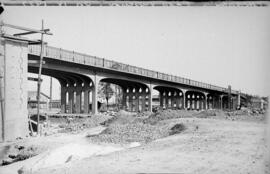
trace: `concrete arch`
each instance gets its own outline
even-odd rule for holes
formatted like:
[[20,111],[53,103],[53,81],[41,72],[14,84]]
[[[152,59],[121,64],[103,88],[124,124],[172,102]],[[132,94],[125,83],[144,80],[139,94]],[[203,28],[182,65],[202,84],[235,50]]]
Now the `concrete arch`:
[[186,102],[185,104],[187,109],[190,110],[197,110],[206,109],[206,100],[205,100],[207,96],[206,95],[206,94],[200,91],[194,90],[187,90],[185,93]]
[[[147,107],[146,104],[148,104],[148,102],[146,102],[147,96],[150,94],[146,92],[146,89],[150,90],[147,84],[140,82],[118,78],[104,77],[99,80],[99,81],[117,85],[121,87],[122,91],[122,109],[126,109],[125,110],[138,112],[145,111]],[[141,88],[141,92],[140,90]],[[133,91],[134,89],[134,93]]]
[[[66,113],[88,113],[89,111],[89,97],[91,90],[90,84],[92,81],[92,79],[82,74],[69,72],[58,70],[53,69],[43,68],[42,73],[43,75],[47,75],[56,78],[60,82],[61,86],[61,112]],[[37,67],[33,67],[29,66],[28,71],[34,73],[38,73],[38,69]],[[66,98],[66,93],[68,93],[68,101]],[[74,97],[75,92],[76,96]],[[84,86],[81,85],[84,84]],[[83,97],[82,95],[83,92]]]
[[161,85],[157,85],[152,88],[156,90],[159,92],[159,97],[160,107],[165,108],[177,109],[184,108],[183,100],[184,102],[183,96],[184,92],[181,89],[172,87],[170,86]]

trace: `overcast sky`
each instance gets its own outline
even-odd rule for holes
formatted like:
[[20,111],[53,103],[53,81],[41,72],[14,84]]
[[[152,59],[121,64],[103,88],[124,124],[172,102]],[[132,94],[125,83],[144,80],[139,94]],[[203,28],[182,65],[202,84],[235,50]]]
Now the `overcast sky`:
[[[45,27],[50,29],[54,35],[45,38],[49,45],[62,48],[76,51],[133,65],[163,72],[224,87],[231,85],[234,90],[240,90],[246,93],[262,95],[268,95],[270,87],[269,75],[270,55],[270,7],[6,7],[3,16],[5,22],[22,26],[36,28],[40,28],[41,24],[41,19],[45,19]],[[43,91],[49,95],[48,80],[43,83]],[[54,85],[54,98],[59,98],[59,88]],[[36,87],[33,83],[29,83],[29,89],[35,89]]]

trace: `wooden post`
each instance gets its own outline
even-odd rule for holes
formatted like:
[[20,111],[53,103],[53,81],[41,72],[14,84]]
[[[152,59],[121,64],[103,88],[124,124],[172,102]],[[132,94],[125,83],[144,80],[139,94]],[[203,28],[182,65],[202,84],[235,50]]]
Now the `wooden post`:
[[[37,91],[37,133],[39,136],[39,132],[40,118],[40,96],[41,80],[41,73],[42,69],[43,57],[43,48],[44,50],[43,35],[45,34],[41,33],[41,49],[40,56],[39,71],[38,76]],[[44,23],[42,19],[42,29],[40,30],[44,30]]]

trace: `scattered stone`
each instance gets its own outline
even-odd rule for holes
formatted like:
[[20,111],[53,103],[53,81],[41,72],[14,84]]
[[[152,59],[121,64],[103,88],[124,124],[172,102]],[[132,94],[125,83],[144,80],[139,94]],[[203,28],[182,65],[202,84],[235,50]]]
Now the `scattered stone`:
[[179,124],[175,124],[170,130],[169,135],[172,135],[180,133],[186,129],[186,126],[184,124],[180,123]]
[[12,159],[15,159],[17,155],[13,154],[9,154],[8,157]]
[[5,158],[7,159],[3,159],[2,162],[3,167],[4,165],[8,165],[12,163],[13,163],[13,159],[9,158]]

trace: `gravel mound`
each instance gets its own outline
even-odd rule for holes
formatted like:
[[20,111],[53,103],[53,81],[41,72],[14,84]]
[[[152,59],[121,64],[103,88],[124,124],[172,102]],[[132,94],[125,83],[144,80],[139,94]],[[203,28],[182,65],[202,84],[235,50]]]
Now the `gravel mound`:
[[87,128],[90,128],[95,127],[100,125],[105,124],[105,122],[113,118],[112,116],[100,114],[98,115],[93,115],[90,117],[53,117],[49,118],[50,125],[49,130],[53,127],[57,127],[57,132],[61,133],[72,132],[78,132]]
[[113,124],[109,126],[106,130],[99,135],[95,137],[91,137],[91,140],[95,142],[100,142],[113,143],[117,144],[118,143],[124,144],[134,142],[141,142],[146,143],[162,137],[168,136],[168,131],[164,131],[163,127],[154,126],[145,124],[140,122],[136,122],[138,123],[120,124]]
[[154,124],[158,123],[160,121],[170,119],[183,118],[187,117],[191,117],[197,112],[195,111],[178,110],[174,110],[168,109],[166,110],[159,110],[155,113],[154,113],[148,117],[148,118],[144,120],[144,123],[148,123],[153,125]]
[[196,117],[199,118],[206,118],[216,116],[226,116],[226,113],[224,111],[215,109],[210,109],[212,110],[204,110],[199,112],[193,115]]
[[178,123],[166,123],[162,122],[162,120],[174,118],[180,118],[184,115],[178,114],[180,113],[172,110],[167,111],[161,111],[153,114],[145,113],[141,113],[135,114],[121,111],[115,115],[117,116],[106,122],[107,129],[98,135],[93,137],[89,137],[91,141],[96,142],[114,143],[117,144],[119,143],[124,144],[133,142],[137,142],[146,143],[154,140],[160,138],[164,137],[169,136],[172,131],[178,132],[179,133],[183,131],[181,128],[181,131],[172,128]]

